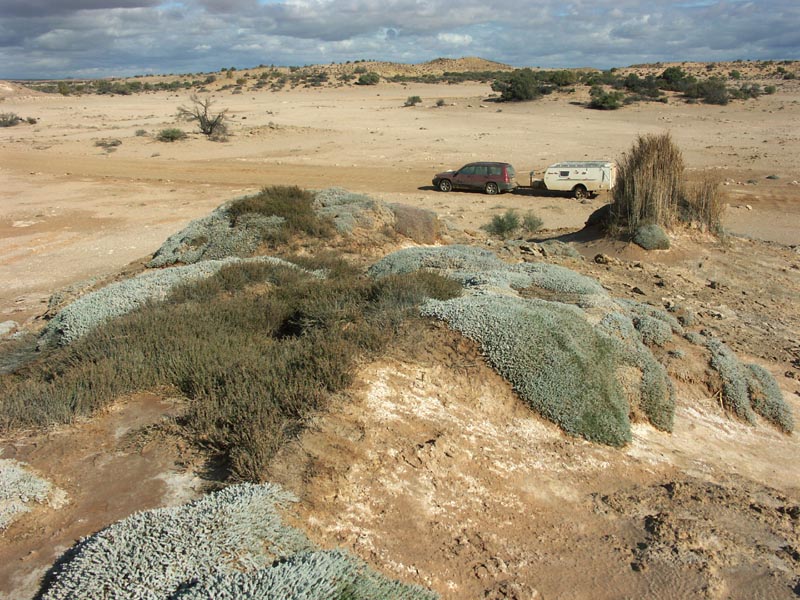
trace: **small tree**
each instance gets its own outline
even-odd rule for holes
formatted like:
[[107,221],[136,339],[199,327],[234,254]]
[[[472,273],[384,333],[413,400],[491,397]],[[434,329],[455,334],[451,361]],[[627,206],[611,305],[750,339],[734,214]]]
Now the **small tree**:
[[190,96],[191,106],[187,107],[182,106],[178,108],[178,115],[179,119],[196,122],[201,132],[205,135],[219,137],[224,136],[227,130],[225,119],[227,109],[216,113],[212,113],[211,109],[213,102],[208,96],[203,99],[199,98],[195,93]]

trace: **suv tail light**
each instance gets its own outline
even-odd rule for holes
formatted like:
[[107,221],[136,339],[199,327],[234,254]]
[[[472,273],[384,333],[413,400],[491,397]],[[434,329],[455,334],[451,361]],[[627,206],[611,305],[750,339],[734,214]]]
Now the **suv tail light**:
[[510,183],[510,179],[509,177],[508,170],[506,169],[504,169],[504,182],[506,183]]

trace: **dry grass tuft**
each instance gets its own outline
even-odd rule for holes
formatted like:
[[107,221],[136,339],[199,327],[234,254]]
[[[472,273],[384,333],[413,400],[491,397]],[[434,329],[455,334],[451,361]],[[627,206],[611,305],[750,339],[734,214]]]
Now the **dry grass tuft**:
[[643,224],[657,224],[667,228],[671,227],[678,217],[678,209],[683,193],[683,183],[684,163],[681,152],[672,139],[670,133],[660,134],[649,134],[638,137],[632,149],[622,157],[618,164],[617,182],[614,189],[614,201],[611,208],[610,223],[612,231],[632,234]]

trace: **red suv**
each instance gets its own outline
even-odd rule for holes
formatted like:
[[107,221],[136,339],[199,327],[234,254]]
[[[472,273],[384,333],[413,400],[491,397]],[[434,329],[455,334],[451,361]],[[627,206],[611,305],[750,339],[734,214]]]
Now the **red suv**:
[[453,189],[464,189],[481,190],[491,195],[516,189],[518,185],[515,179],[516,174],[513,166],[509,163],[493,162],[476,162],[465,165],[456,171],[452,170],[437,174],[433,177],[433,185],[443,192],[447,192]]

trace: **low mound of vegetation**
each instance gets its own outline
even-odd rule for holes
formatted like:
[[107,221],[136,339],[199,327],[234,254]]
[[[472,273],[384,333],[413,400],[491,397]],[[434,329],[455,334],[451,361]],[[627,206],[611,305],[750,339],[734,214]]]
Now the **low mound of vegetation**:
[[[375,263],[368,272],[379,280],[390,275],[432,271],[458,281],[464,288],[464,295],[451,299],[425,302],[421,314],[446,321],[448,325],[478,343],[491,366],[507,379],[531,408],[569,433],[612,445],[623,445],[631,439],[630,418],[643,418],[659,430],[673,431],[676,395],[665,366],[658,359],[679,335],[704,348],[705,337],[687,331],[676,316],[656,307],[625,299],[612,299],[596,280],[561,266],[540,262],[507,264],[486,250],[463,246],[434,248],[410,248],[396,252]],[[731,352],[722,353],[712,349],[709,356],[712,366],[721,372],[727,407],[732,413],[754,423],[742,407],[752,408],[785,432],[793,428],[792,416],[773,378],[765,370],[755,367],[742,368]],[[631,368],[638,370],[639,378],[630,378]],[[687,325],[692,320],[682,315]]]
[[32,503],[44,503],[50,498],[54,491],[52,484],[29,471],[23,464],[11,459],[0,459],[0,532],[7,528],[20,514],[30,511]]
[[[308,414],[324,407],[329,395],[348,386],[357,358],[377,353],[406,320],[418,314],[417,306],[427,298],[448,298],[461,292],[459,284],[430,273],[397,275],[375,282],[337,258],[296,261],[303,269],[267,261],[240,261],[228,263],[210,277],[176,287],[163,302],[148,302],[126,315],[104,321],[68,346],[45,350],[36,361],[0,379],[0,430],[69,422],[105,406],[126,392],[170,386],[189,398],[187,411],[180,423],[187,436],[221,455],[233,479],[260,481],[270,458],[286,439],[299,430]],[[326,277],[307,270],[323,269]]]
[[137,513],[83,540],[65,554],[53,568],[39,596],[43,600],[58,600],[70,598],[174,598],[178,599],[299,598],[373,600],[435,600],[436,594],[422,588],[387,579],[356,558],[340,550],[326,551],[316,550],[302,532],[284,523],[278,512],[296,499],[276,486],[243,484],[231,486],[186,505]]
[[335,235],[349,236],[358,230],[372,232],[389,230],[410,238],[418,243],[435,243],[439,238],[439,222],[434,212],[398,204],[387,204],[365,195],[353,193],[341,188],[330,188],[313,193],[293,186],[273,186],[262,189],[258,194],[237,199],[223,204],[207,216],[190,222],[185,228],[169,237],[146,265],[152,268],[232,257],[252,256],[261,246],[277,247],[298,238],[330,242]]

